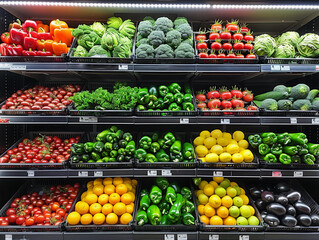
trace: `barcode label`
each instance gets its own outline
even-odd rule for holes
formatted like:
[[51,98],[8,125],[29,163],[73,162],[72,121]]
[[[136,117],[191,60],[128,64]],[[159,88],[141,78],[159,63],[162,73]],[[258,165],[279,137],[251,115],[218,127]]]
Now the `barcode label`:
[[312,124],[319,124],[319,118],[315,118],[313,119],[312,120]]
[[103,176],[103,172],[101,171],[94,171],[94,177],[102,177]]
[[303,171],[294,171],[294,177],[303,177]]
[[223,172],[221,171],[213,171],[213,177],[222,177],[223,176]]
[[5,240],[12,240],[12,235],[5,235]]
[[187,234],[178,234],[177,236],[177,240],[187,240]]
[[280,71],[281,69],[280,65],[271,65],[271,71]]
[[280,171],[273,171],[272,174],[273,177],[282,177],[282,172]]
[[188,124],[189,123],[189,119],[187,118],[181,118],[180,120],[180,124]]
[[230,119],[221,119],[221,124],[230,124]]
[[219,235],[209,235],[209,240],[219,240]]
[[288,65],[285,65],[281,66],[281,71],[290,71],[290,66]]
[[27,170],[28,177],[34,177],[35,174],[34,171],[30,170],[28,172]]
[[162,176],[171,176],[172,174],[171,170],[162,170]]
[[119,70],[128,70],[128,65],[119,65]]
[[85,117],[80,117],[79,122],[98,122],[98,121],[97,117],[91,116],[87,116]]
[[148,170],[147,175],[150,176],[157,176],[157,171],[155,170]]
[[78,176],[83,177],[87,177],[88,175],[88,171],[79,171],[78,174]]
[[297,124],[297,118],[291,118],[290,121],[291,119],[291,124]]
[[171,234],[165,234],[164,236],[164,240],[175,240],[175,235]]

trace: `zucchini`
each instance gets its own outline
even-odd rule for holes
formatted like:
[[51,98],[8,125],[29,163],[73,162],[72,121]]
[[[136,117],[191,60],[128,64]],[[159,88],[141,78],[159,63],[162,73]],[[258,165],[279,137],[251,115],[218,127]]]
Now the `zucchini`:
[[277,100],[286,99],[288,96],[289,95],[288,92],[282,92],[270,91],[272,92],[268,92],[255,96],[254,95],[254,100],[261,101],[268,99],[272,99]]
[[318,95],[319,91],[318,89],[313,89],[310,91],[309,92],[306,99],[310,101],[313,101],[317,95]]

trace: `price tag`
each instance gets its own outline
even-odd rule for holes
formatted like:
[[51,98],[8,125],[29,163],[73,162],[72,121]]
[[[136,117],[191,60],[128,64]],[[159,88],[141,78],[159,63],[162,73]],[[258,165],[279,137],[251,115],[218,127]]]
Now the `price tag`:
[[177,240],[187,240],[187,234],[178,234],[177,236]]
[[84,117],[80,117],[79,122],[96,122],[94,123],[98,122],[98,118],[93,116],[82,116]]
[[103,176],[103,172],[101,171],[94,171],[94,177],[102,177]]
[[249,235],[239,235],[239,240],[249,240]]
[[157,176],[157,171],[155,170],[148,170],[147,175],[150,176]]
[[222,177],[223,176],[223,172],[221,171],[213,171],[213,177]]
[[171,170],[162,170],[162,176],[172,176],[172,174]]
[[282,175],[281,171],[273,171],[272,174],[273,177],[282,177]]
[[303,171],[294,171],[294,177],[303,177]]
[[221,119],[221,124],[230,124],[230,119]]
[[34,177],[35,174],[33,170],[29,170],[28,172],[27,170],[28,177]]
[[291,124],[297,124],[297,118],[290,118],[291,122]]
[[180,124],[188,124],[189,123],[189,119],[187,118],[181,118],[180,120]]
[[313,118],[312,120],[312,124],[319,124],[319,118]]
[[[10,69],[11,68],[11,64],[7,63],[0,63],[0,69]],[[10,234],[10,236],[11,236],[11,235]]]
[[12,240],[12,235],[5,235],[5,240]]
[[10,68],[10,70],[16,70],[21,71],[26,70],[26,65],[11,65]]
[[164,236],[164,240],[175,240],[175,235],[171,234],[165,234]]
[[128,70],[128,65],[119,65],[119,70]]
[[271,65],[271,71],[280,71],[281,69],[280,65]]
[[78,174],[78,176],[83,177],[87,177],[88,175],[88,171],[79,171]]
[[209,240],[219,240],[219,235],[209,235]]
[[288,65],[282,65],[281,67],[281,71],[290,71],[290,66]]
[[316,65],[315,68],[316,71],[319,71],[319,65]]

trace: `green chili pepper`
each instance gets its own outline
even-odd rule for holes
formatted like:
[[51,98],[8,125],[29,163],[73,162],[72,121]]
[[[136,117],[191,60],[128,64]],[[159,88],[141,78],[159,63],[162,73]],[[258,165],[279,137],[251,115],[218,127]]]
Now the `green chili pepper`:
[[163,103],[168,105],[174,102],[174,95],[171,93],[167,93],[167,94],[163,99],[164,102]]
[[301,145],[309,143],[308,142],[308,140],[306,134],[302,133],[290,133],[289,135],[291,138],[291,142],[294,144],[301,144]]
[[157,205],[151,205],[147,210],[147,214],[149,221],[152,225],[159,225],[161,221],[161,217],[162,217],[160,210]]
[[155,204],[157,204],[161,201],[162,197],[162,191],[158,186],[154,185],[153,185],[151,190],[150,193],[150,197],[151,201]]
[[175,93],[174,96],[174,101],[178,104],[182,104],[184,96],[182,93]]
[[154,95],[154,96],[158,97],[158,95],[157,88],[155,86],[151,86],[149,89],[149,93],[150,95]]
[[284,146],[283,148],[283,152],[289,155],[294,155],[298,154],[298,148],[295,146]]
[[167,179],[163,177],[159,177],[158,179],[157,177],[155,181],[157,186],[162,190],[166,190],[168,188],[169,184],[168,180]]
[[171,111],[180,111],[181,109],[179,105],[178,107],[178,104],[174,102],[175,103],[171,103],[169,106],[168,110]]
[[123,139],[128,142],[131,142],[129,141],[133,140],[133,135],[132,137],[131,133],[127,132],[123,134]]
[[100,158],[101,160],[101,156],[98,154],[100,153],[94,152],[91,153],[91,158],[95,161],[99,160]]
[[135,141],[130,141],[125,148],[125,152],[129,155],[132,156],[130,155],[134,155],[135,149]]
[[277,159],[275,155],[271,153],[269,153],[264,156],[263,157],[264,160],[269,163],[276,163],[277,161]]
[[70,148],[72,154],[79,155],[83,154],[85,153],[84,148],[84,144],[80,143],[73,143]]
[[161,147],[160,147],[159,143],[155,142],[154,141],[151,145],[150,150],[150,152],[155,153],[159,151]]
[[304,155],[308,153],[308,148],[307,144],[303,144],[305,145],[296,145],[296,146],[298,150],[298,154],[300,155]]
[[144,149],[140,148],[136,150],[135,153],[134,157],[139,161],[142,162],[145,160],[147,153]]
[[274,155],[278,155],[282,154],[282,152],[283,148],[281,144],[277,143],[274,143],[276,144],[271,145],[271,153],[276,154]]
[[314,165],[314,163],[316,160],[314,156],[315,155],[313,155],[309,153],[307,154],[302,156],[302,158],[303,162],[309,165]]
[[158,207],[159,205],[160,210],[163,215],[166,214],[164,215],[168,214],[170,208],[170,204],[163,198],[159,204]]
[[277,137],[275,133],[271,132],[265,132],[267,133],[262,133],[261,135],[263,143],[265,144],[269,144],[269,145],[273,144],[277,142]]
[[[86,142],[84,145],[84,151],[87,153],[91,153],[93,151],[94,147],[94,143],[90,142]],[[104,147],[104,144],[103,145]]]
[[182,148],[181,143],[182,142],[178,140],[174,142],[170,149],[170,152],[176,154],[180,154],[182,149],[180,148]]
[[277,142],[283,145],[289,145],[287,144],[291,143],[291,138],[287,132],[280,134],[277,135]]
[[169,214],[168,212],[168,217],[172,222],[176,222],[181,216],[181,212],[182,206],[183,206],[185,202],[185,198],[180,194],[177,194],[176,200],[170,209]]
[[201,178],[193,178],[193,182],[196,186],[200,186],[199,185],[201,182]]
[[260,144],[258,147],[259,152],[261,155],[265,155],[270,152],[270,149],[268,145],[266,144]]
[[185,205],[182,209],[182,213],[187,213],[185,212],[192,213],[195,211],[195,205],[193,204],[194,203],[188,200],[187,199]]
[[262,142],[262,139],[259,134],[253,134],[255,135],[250,135],[248,138],[249,144],[254,148],[258,147]]
[[111,132],[109,130],[105,130],[101,132],[96,136],[96,141],[99,141],[106,142],[106,137],[107,133]]
[[145,158],[145,161],[147,162],[154,163],[152,162],[157,162],[158,161],[156,157],[152,154],[150,154],[148,153]]
[[149,195],[149,194],[148,190],[144,189],[142,189],[140,195],[142,197],[145,195]]
[[307,145],[309,153],[313,154],[315,156],[319,156],[319,144],[309,143],[307,143]]
[[156,157],[159,162],[169,162],[170,160],[169,154],[168,156],[165,151],[162,149],[160,149],[159,152],[156,153]]
[[174,94],[177,93],[181,92],[181,86],[177,83],[173,83],[168,86],[169,92]]
[[290,157],[292,158],[291,159],[292,163],[301,163],[301,157],[298,155],[294,155]]
[[279,160],[282,164],[290,164],[291,162],[291,158],[288,154],[282,153],[281,155],[280,153]]
[[180,193],[181,191],[181,190],[179,186],[176,182],[172,182],[172,184],[171,182],[169,186],[173,188],[174,189],[176,193]]
[[193,225],[195,223],[195,219],[193,215],[190,213],[184,213],[182,216],[182,220],[185,225]]
[[165,198],[166,202],[172,203],[170,204],[173,205],[173,203],[176,199],[177,196],[175,191],[173,187],[168,187],[167,189]]
[[94,145],[94,151],[97,152],[101,153],[104,149],[104,143],[102,142],[95,142]]
[[191,200],[192,198],[192,191],[187,187],[183,187],[181,190],[181,195],[187,199],[187,200]]
[[147,194],[143,196],[140,201],[140,209],[144,210],[145,211],[149,208],[151,201],[149,195],[148,196]]
[[188,102],[192,103],[192,95],[190,93],[186,93],[184,96],[183,100],[184,102]]
[[137,102],[140,104],[148,104],[149,100],[149,96],[148,89],[146,88],[140,88],[137,95]]
[[168,146],[171,146],[175,141],[175,136],[170,132],[169,132],[165,134],[164,139],[165,140],[164,144]]
[[150,149],[152,143],[152,139],[148,136],[143,136],[139,141],[139,143],[140,147],[141,147],[146,150]]
[[104,149],[107,151],[111,151],[113,148],[113,144],[108,142],[106,144],[105,142]]
[[189,102],[183,102],[182,107],[183,105],[183,110],[190,111],[194,111],[194,107],[193,103]]
[[145,211],[141,210],[140,209],[137,213],[136,218],[137,223],[140,227],[141,226],[145,224],[148,223],[148,219],[147,214]]
[[160,86],[159,87],[159,95],[162,97],[164,97],[168,94],[169,90],[167,86],[162,85]]

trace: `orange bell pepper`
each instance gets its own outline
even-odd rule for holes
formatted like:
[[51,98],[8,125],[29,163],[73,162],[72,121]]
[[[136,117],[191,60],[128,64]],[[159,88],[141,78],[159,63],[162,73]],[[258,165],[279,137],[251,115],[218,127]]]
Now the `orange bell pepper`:
[[53,48],[53,52],[56,56],[60,56],[65,53],[68,53],[68,48],[66,44],[67,43],[57,42],[53,42],[52,47]]
[[38,32],[49,32],[50,31],[49,26],[41,23],[39,24],[38,25]]
[[45,40],[41,39],[43,40],[38,40],[37,43],[37,48],[39,51],[43,51],[44,48],[46,50],[44,51],[48,51],[52,53],[53,53],[53,47],[52,49],[53,40]]
[[54,37],[53,35],[54,41],[59,42],[66,43],[68,47],[71,46],[73,38],[72,34],[72,30],[69,28],[59,28],[54,30]]
[[51,21],[50,26],[50,31],[51,35],[54,35],[54,31],[55,29],[64,28],[68,28],[68,26],[66,22],[62,21],[61,21],[58,19]]

